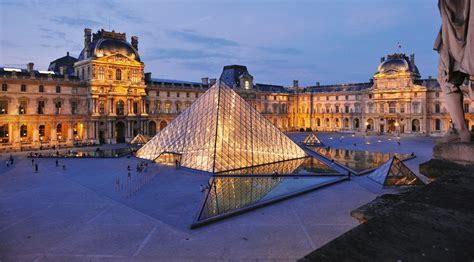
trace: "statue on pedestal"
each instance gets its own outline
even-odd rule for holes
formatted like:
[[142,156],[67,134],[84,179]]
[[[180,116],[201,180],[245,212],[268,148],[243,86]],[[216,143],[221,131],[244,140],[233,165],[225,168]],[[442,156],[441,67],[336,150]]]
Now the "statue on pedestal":
[[463,99],[464,95],[460,86],[467,80],[472,82],[469,85],[469,95],[474,99],[474,16],[474,0],[439,0],[438,5],[442,20],[442,24],[441,29],[436,40],[434,49],[440,54],[438,69],[438,80],[442,90],[445,94],[445,100],[453,122],[454,128],[454,133],[445,138],[444,142],[460,141],[461,142],[470,142],[471,138],[471,134],[464,120]]

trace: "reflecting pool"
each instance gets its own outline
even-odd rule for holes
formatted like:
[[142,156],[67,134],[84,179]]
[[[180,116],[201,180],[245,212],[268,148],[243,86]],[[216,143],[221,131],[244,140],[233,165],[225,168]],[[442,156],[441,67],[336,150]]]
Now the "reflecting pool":
[[404,160],[410,159],[414,157],[414,155],[410,154],[389,153],[375,152],[337,148],[307,146],[307,148],[330,160],[333,160],[356,174],[359,175],[366,173],[378,167],[390,159],[394,155],[398,157],[399,159]]
[[50,157],[57,158],[115,158],[122,157],[131,153],[133,151],[129,148],[121,148],[117,149],[110,149],[104,150],[100,149],[93,151],[74,150],[70,150],[66,152],[60,152],[44,154],[40,153],[32,153],[29,157],[47,157],[52,158]]

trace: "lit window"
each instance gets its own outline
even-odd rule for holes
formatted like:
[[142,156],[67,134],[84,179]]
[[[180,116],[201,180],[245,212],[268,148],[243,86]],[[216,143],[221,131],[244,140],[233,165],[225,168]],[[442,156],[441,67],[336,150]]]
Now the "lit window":
[[39,114],[44,114],[44,112],[45,102],[43,101],[38,101],[38,105],[37,112]]
[[0,143],[8,143],[9,141],[9,128],[8,124],[3,124],[5,125],[0,126]]
[[61,113],[61,109],[62,103],[59,101],[55,103],[56,114],[60,114]]
[[166,103],[165,106],[165,113],[169,114],[171,111],[171,103]]
[[105,71],[103,66],[100,66],[98,69],[98,79],[100,80],[104,80],[105,78]]
[[20,128],[20,137],[27,137],[28,135],[27,127],[26,125],[22,125]]
[[250,88],[250,82],[249,81],[245,81],[245,86],[244,86],[246,90],[249,90]]
[[6,84],[2,84],[2,91],[6,92],[7,90],[8,92],[8,85]]
[[78,108],[77,107],[78,105],[76,101],[72,101],[71,104],[71,114],[76,115],[74,114],[78,114],[77,113]]
[[27,102],[28,101],[20,101],[19,108],[19,114],[26,114]]
[[121,69],[117,69],[116,72],[116,80],[122,80],[122,73]]
[[7,114],[8,112],[8,101],[0,101],[0,114]]
[[100,101],[99,104],[99,114],[104,114],[105,112],[105,103],[102,101]]
[[124,108],[125,106],[123,101],[121,100],[119,100],[116,104],[116,114],[119,115],[124,115],[125,111],[124,113]]
[[466,103],[464,105],[464,111],[465,113],[469,113],[469,105],[470,104]]
[[25,86],[27,85],[23,84],[21,86],[21,92],[26,92],[27,87]]

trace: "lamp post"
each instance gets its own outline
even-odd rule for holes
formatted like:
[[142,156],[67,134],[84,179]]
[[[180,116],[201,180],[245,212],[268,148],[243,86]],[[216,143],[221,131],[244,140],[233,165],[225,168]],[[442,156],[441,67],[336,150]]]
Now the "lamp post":
[[41,136],[40,139],[40,150],[42,150],[43,146],[42,147],[43,140],[43,136]]
[[20,137],[20,153],[22,150],[22,145],[23,139],[24,138]]

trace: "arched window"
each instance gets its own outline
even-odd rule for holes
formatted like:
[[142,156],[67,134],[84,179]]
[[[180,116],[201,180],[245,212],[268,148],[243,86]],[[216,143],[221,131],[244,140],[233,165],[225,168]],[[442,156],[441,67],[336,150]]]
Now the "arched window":
[[38,132],[39,130],[39,135],[40,139],[45,136],[45,125],[39,125],[39,129]]
[[441,120],[439,119],[435,119],[435,129],[436,131],[440,131],[441,129]]
[[124,113],[124,102],[121,100],[119,100],[116,104],[116,114],[119,115],[124,115],[125,111]]
[[117,69],[116,72],[116,80],[122,80],[122,73],[121,69]]
[[57,138],[60,142],[63,138],[62,129],[62,124],[60,123],[61,124],[57,124],[56,128],[56,132]]
[[344,118],[344,128],[349,128],[349,119],[348,118]]
[[335,121],[335,127],[338,128],[340,127],[340,122],[339,118],[336,118]]
[[9,125],[7,124],[3,124],[5,125],[0,126],[0,143],[8,143],[9,141]]
[[328,129],[330,126],[330,122],[329,118],[326,118],[325,121],[325,125]]
[[355,129],[359,129],[360,125],[359,120],[360,119],[356,118],[354,120],[354,127]]
[[373,128],[373,119],[368,119],[366,123],[366,130],[372,130]]
[[318,117],[316,120],[316,122],[318,127],[322,126],[321,125],[321,121]]
[[21,124],[20,131],[20,137],[27,137],[28,135],[27,126],[23,124],[22,126]]

